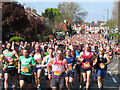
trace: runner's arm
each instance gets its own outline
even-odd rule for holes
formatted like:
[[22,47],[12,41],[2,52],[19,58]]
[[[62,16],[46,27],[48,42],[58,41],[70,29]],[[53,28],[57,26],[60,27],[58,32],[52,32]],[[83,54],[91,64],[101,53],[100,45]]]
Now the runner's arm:
[[83,52],[81,52],[79,58],[78,56],[78,60],[82,62],[84,59],[82,58],[81,60],[81,58],[83,54]]
[[49,74],[50,76],[50,65],[53,64],[54,60],[55,59],[51,60],[50,61],[47,65],[48,76]]
[[107,65],[111,62],[108,56],[107,55],[106,53],[105,56],[106,60],[107,58],[107,63],[104,64]]
[[19,57],[18,68],[18,73],[20,73],[20,69],[21,65],[20,62],[21,62]]
[[17,59],[16,59],[18,62],[19,58],[19,57],[16,51],[14,51],[14,54]]
[[46,65],[44,65],[46,61],[46,57],[44,57],[42,63],[41,62],[41,67],[46,67]]
[[67,72],[66,73],[70,72],[69,71],[67,61],[68,60],[64,59],[63,62]]

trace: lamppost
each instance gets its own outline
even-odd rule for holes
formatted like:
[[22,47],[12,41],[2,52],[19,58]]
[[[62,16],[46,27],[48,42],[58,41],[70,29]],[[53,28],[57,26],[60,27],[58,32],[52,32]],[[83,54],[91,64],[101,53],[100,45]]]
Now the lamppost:
[[106,34],[108,34],[109,30],[108,32],[109,20],[108,22],[109,18],[109,10],[103,9],[103,10],[107,11],[107,27]]

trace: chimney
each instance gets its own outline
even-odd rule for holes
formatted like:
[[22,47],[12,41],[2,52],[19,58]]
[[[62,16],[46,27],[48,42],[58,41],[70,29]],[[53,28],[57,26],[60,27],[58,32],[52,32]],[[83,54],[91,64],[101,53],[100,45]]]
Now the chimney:
[[32,9],[32,12],[36,14],[37,13],[36,9]]
[[28,8],[27,6],[26,11],[31,12],[31,8],[29,6]]

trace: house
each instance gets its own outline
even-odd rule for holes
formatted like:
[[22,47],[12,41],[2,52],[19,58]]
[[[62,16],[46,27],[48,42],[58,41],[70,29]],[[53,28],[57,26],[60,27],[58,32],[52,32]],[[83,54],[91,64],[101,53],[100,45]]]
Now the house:
[[64,31],[68,30],[69,23],[68,25],[68,23],[59,22],[61,23],[57,24],[57,28],[60,30]]
[[29,18],[34,17],[36,19],[40,19],[42,22],[47,24],[48,26],[49,22],[49,18],[47,18],[43,17],[38,14],[37,13],[36,9],[32,9],[32,11],[30,7],[27,7],[26,10],[25,14],[27,15],[28,19],[31,19]]
[[[87,22],[83,22],[85,23],[80,25],[81,24],[73,24],[72,26],[73,30],[76,30],[78,34],[82,29],[83,28],[85,28],[85,33],[90,33],[88,32],[95,33],[103,33],[107,31],[105,31],[107,28],[106,23],[105,23],[102,21],[97,21],[97,23],[91,22],[92,23]],[[109,28],[108,27],[108,29],[109,29]]]

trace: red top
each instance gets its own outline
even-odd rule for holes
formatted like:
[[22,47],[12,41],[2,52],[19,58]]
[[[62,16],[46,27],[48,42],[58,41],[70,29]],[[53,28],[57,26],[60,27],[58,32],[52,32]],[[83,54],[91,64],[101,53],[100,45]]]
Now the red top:
[[63,65],[63,60],[59,62],[58,61],[56,56],[55,58],[55,62],[52,64],[57,65]]
[[92,67],[91,62],[91,58],[92,56],[91,51],[89,55],[85,55],[85,51],[83,51],[83,55],[82,58],[84,59],[81,66],[82,68],[87,69]]

